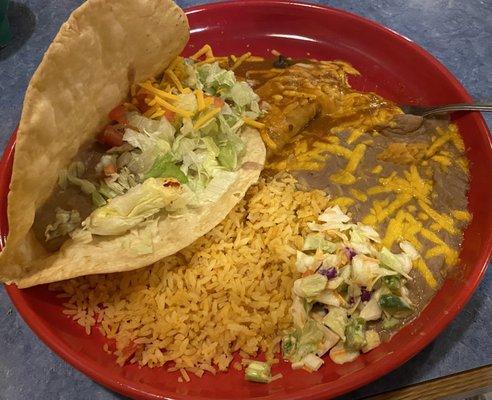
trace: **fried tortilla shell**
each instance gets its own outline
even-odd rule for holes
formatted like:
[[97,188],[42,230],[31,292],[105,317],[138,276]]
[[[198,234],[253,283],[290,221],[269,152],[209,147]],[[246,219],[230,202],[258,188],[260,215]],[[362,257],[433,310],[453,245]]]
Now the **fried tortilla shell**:
[[24,287],[88,274],[123,271],[147,265],[186,246],[220,222],[258,176],[264,161],[264,147],[257,132],[251,131],[245,137],[249,151],[239,174],[239,179],[219,201],[208,209],[198,209],[179,218],[161,220],[140,229],[154,229],[153,252],[144,256],[132,255],[131,242],[146,232],[133,231],[119,237],[100,237],[87,244],[68,240],[57,253],[48,253],[35,237],[32,228],[36,212],[43,204],[55,188],[60,170],[68,165],[81,147],[93,140],[96,134],[107,122],[106,116],[111,109],[125,99],[132,84],[156,75],[164,70],[183,49],[189,37],[189,27],[183,11],[170,0],[88,0],[74,12],[63,26],[46,52],[26,91],[22,115],[18,130],[8,205],[9,236],[0,257],[0,280]]
[[[127,271],[147,266],[186,247],[205,234],[222,221],[230,211],[244,196],[248,188],[257,181],[262,170],[266,152],[262,139],[256,130],[248,129],[243,134],[243,139],[246,145],[246,152],[238,172],[238,177],[217,201],[175,216],[165,216],[140,228],[135,229],[124,235],[108,237],[95,236],[91,242],[87,243],[71,240],[67,241],[58,252],[44,259],[33,261],[26,275],[15,281],[20,288],[50,282],[57,281],[83,275]],[[143,255],[138,249],[142,247],[152,246],[152,252]]]

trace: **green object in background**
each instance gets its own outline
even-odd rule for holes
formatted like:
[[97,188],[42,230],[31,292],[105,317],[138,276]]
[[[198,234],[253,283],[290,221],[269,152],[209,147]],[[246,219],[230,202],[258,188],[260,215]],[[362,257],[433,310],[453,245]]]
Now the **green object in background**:
[[10,28],[7,17],[7,12],[9,0],[0,0],[0,47],[5,45],[11,40],[12,36]]

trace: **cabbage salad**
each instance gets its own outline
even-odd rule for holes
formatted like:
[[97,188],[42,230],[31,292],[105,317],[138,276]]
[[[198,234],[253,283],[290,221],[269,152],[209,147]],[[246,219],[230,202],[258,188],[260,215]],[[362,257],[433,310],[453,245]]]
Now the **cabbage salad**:
[[405,318],[412,314],[414,310],[406,283],[412,279],[409,274],[419,254],[409,242],[400,242],[401,253],[395,254],[382,245],[378,233],[370,226],[351,223],[350,218],[337,206],[326,209],[319,217],[317,221],[308,225],[311,232],[304,240],[302,251],[297,251],[296,270],[303,275],[294,282],[292,312],[294,327],[282,340],[282,350],[284,358],[292,363],[292,369],[304,368],[309,371],[317,371],[324,362],[321,357],[327,353],[333,362],[341,364],[355,360],[361,352],[365,353],[377,347],[381,341],[379,332],[392,330],[400,326]]
[[259,98],[247,83],[236,79],[233,71],[221,68],[218,62],[206,63],[178,57],[164,73],[161,80],[149,80],[132,87],[130,101],[119,106],[109,113],[110,122],[97,139],[107,148],[96,164],[89,168],[85,160],[73,162],[68,169],[62,171],[59,177],[59,185],[63,190],[72,185],[90,197],[94,209],[83,222],[77,210],[56,209],[56,220],[46,227],[45,234],[47,240],[66,235],[81,227],[87,232],[98,235],[119,235],[128,231],[161,212],[179,213],[188,208],[198,207],[218,199],[236,179],[245,149],[242,133],[246,125],[260,125],[255,121],[260,115]]

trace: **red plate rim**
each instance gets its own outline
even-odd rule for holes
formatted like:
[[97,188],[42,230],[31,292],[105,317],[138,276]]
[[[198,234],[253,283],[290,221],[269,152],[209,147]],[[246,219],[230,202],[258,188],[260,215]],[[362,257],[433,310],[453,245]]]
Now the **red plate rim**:
[[[108,388],[125,395],[144,399],[208,400],[210,397],[181,395],[172,392],[156,391],[128,379],[106,373],[103,367],[90,360],[81,358],[79,354],[65,346],[62,341],[53,336],[43,320],[30,307],[20,290],[14,285],[4,285],[12,302],[26,323],[47,346],[63,359],[81,372]],[[488,228],[480,257],[467,281],[468,290],[458,292],[448,312],[440,316],[424,336],[417,335],[413,341],[409,343],[388,362],[376,371],[368,367],[357,372],[357,384],[352,384],[350,390],[354,390],[384,375],[401,365],[419,352],[432,341],[455,317],[471,297],[483,276],[492,253],[492,227]],[[450,81],[465,101],[472,101],[471,97],[461,84],[444,65],[429,53],[410,39],[376,22],[346,11],[320,5],[294,1],[272,0],[243,0],[232,2],[221,2],[196,6],[185,9],[187,15],[232,7],[247,5],[251,7],[268,5],[275,6],[287,6],[313,9],[317,12],[348,16],[399,40],[405,40],[420,56],[425,58],[444,76]],[[336,381],[305,389],[287,396],[281,393],[269,395],[261,398],[270,400],[283,399],[315,399],[324,398],[329,387],[329,392],[335,396],[341,395],[347,391],[344,383]],[[9,165],[12,161],[15,145],[17,129],[8,141],[0,163],[0,186],[7,187],[10,179]],[[476,120],[480,129],[485,132],[489,131],[484,119],[480,116]],[[492,152],[492,140],[489,132],[488,146]],[[3,197],[0,201],[0,206],[4,206],[7,200]],[[1,248],[3,247],[4,235],[0,237]]]

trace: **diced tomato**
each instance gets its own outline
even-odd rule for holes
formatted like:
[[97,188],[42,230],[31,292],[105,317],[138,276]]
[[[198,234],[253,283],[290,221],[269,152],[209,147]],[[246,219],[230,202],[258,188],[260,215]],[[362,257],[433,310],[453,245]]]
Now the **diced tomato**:
[[115,121],[121,124],[126,124],[129,122],[128,121],[125,114],[126,110],[123,104],[121,104],[110,111],[109,115],[108,113],[109,118],[113,121]]
[[109,164],[105,166],[104,165],[103,171],[106,176],[109,176],[115,173],[116,173],[116,169],[114,165],[115,164]]
[[218,108],[220,108],[225,104],[224,100],[218,97],[214,97],[214,106]]
[[137,101],[137,106],[141,113],[145,113],[150,107],[145,101],[148,96],[144,93],[140,93],[136,95],[135,98]]
[[166,109],[164,115],[169,122],[174,122],[176,115],[176,113],[172,111]]
[[117,147],[123,145],[123,135],[121,131],[119,131],[115,125],[108,125],[101,134],[98,135],[97,140],[101,143],[109,147]]
[[166,182],[162,185],[165,187],[177,187],[181,186],[179,182],[175,180],[170,180]]

